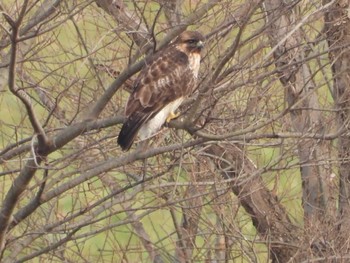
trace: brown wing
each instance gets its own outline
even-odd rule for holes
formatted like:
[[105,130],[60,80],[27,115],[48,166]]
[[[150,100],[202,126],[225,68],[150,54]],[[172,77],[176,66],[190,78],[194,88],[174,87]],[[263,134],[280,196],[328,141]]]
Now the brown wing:
[[189,67],[188,55],[172,46],[152,58],[140,73],[138,78],[135,83],[135,88],[128,101],[125,113],[128,118],[121,130],[118,139],[118,143],[124,150],[128,150],[131,146],[141,126],[160,111],[165,106],[169,103],[181,97],[188,95],[192,90],[195,83],[195,79],[193,74]]

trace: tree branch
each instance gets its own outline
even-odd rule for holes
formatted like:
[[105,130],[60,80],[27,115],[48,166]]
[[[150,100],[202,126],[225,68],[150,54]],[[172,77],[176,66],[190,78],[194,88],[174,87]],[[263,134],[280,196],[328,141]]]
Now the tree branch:
[[[249,159],[245,157],[244,153],[234,145],[230,143],[220,143],[218,144],[213,144],[204,151],[210,154],[218,170],[225,179],[232,178],[237,178],[238,180],[232,184],[232,190],[238,197],[241,204],[250,215],[254,225],[259,233],[260,237],[264,239],[269,243],[271,251],[272,262],[286,262],[296,254],[296,245],[300,243],[299,236],[299,230],[290,220],[284,208],[277,199],[265,186],[261,176],[250,177],[249,181],[240,184],[241,179],[240,173],[252,174],[256,169],[254,165]],[[282,241],[285,245],[280,245]],[[277,240],[278,244],[274,243]]]
[[7,21],[10,25],[12,29],[10,58],[8,82],[9,88],[12,93],[22,101],[26,108],[29,119],[35,132],[38,136],[38,153],[44,156],[35,156],[25,165],[20,174],[15,180],[12,186],[7,194],[0,211],[0,251],[1,257],[4,250],[6,233],[10,220],[12,214],[21,194],[26,188],[31,179],[35,173],[37,165],[43,160],[49,141],[33,110],[30,102],[25,95],[27,94],[20,92],[15,86],[16,61],[17,55],[17,40],[20,26],[26,11],[27,5],[29,1],[24,1],[22,8],[16,21],[12,20],[8,15],[4,14]]

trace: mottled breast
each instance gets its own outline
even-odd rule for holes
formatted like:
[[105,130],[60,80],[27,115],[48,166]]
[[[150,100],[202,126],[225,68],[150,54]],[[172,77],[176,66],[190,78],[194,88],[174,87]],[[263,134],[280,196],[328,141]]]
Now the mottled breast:
[[190,69],[193,71],[193,75],[195,76],[196,79],[198,76],[198,74],[200,66],[200,54],[198,53],[190,53],[189,56],[189,65]]

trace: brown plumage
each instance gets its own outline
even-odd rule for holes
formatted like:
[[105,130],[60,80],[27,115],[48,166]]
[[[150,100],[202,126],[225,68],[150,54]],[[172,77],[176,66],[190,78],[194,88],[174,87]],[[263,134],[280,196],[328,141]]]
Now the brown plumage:
[[149,60],[141,71],[134,84],[134,89],[130,96],[126,106],[125,112],[127,119],[120,132],[118,138],[118,144],[125,150],[129,150],[138,133],[141,140],[149,138],[159,130],[166,120],[176,117],[174,113],[185,98],[191,94],[196,83],[200,62],[200,52],[204,43],[204,38],[199,32],[193,31],[185,31],[176,38],[174,42],[158,52]]

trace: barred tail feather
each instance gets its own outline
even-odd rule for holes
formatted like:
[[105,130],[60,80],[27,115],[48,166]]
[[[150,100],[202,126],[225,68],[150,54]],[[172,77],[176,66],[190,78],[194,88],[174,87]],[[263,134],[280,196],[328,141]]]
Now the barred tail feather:
[[122,150],[126,151],[129,150],[133,143],[141,127],[148,119],[150,115],[151,114],[139,113],[141,112],[137,112],[133,114],[132,114],[123,125],[119,134],[117,143],[121,146]]

